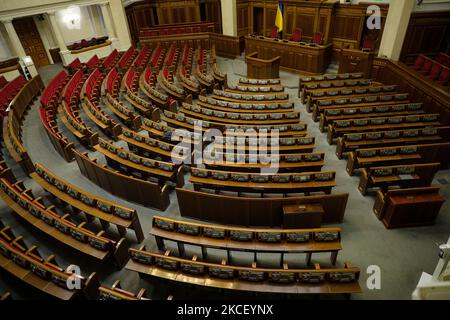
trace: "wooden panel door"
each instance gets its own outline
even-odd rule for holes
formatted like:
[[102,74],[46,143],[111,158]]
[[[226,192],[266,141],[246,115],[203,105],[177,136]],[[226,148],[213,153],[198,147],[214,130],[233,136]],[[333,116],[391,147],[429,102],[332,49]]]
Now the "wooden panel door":
[[38,68],[49,64],[49,61],[46,50],[42,42],[41,38],[34,21],[32,17],[27,17],[25,18],[17,19],[13,20],[13,24],[17,34],[21,42],[26,54],[32,57],[35,66]]

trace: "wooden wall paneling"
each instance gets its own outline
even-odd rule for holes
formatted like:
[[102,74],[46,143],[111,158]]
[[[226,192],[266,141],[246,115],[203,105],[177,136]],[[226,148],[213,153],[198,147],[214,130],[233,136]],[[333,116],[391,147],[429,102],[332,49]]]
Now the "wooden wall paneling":
[[440,11],[438,12],[427,12],[423,13],[417,12],[412,14],[404,41],[400,60],[408,64],[412,64],[417,56],[417,55],[421,53],[429,55],[434,55],[440,52],[450,53],[450,11]]
[[221,4],[220,0],[203,0],[199,2],[205,4],[206,17],[206,21],[210,22],[214,22],[214,31],[217,33],[222,33],[222,25],[221,8]]
[[251,20],[250,15],[250,7],[248,2],[240,1],[238,2],[237,3],[237,26],[238,36],[245,36],[251,33],[251,29],[249,21]]
[[265,4],[264,15],[264,24],[265,28],[264,33],[266,36],[270,36],[273,26],[275,26],[275,22],[277,10],[277,5],[270,3],[271,4],[267,3]]

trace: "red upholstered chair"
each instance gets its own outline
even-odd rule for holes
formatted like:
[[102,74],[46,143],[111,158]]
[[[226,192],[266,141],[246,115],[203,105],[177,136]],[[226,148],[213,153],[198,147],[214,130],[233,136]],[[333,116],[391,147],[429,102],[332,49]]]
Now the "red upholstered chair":
[[316,32],[313,37],[313,42],[314,44],[321,45],[323,40],[323,33],[321,32]]
[[428,75],[430,72],[433,64],[433,60],[426,58],[424,63],[421,69],[421,71],[424,75]]
[[270,37],[273,38],[278,38],[278,32],[279,28],[277,26],[273,26],[271,32]]
[[439,76],[442,70],[442,66],[443,67],[440,63],[436,62],[433,66],[430,73],[430,77],[432,80],[436,80]]
[[297,42],[301,41],[302,39],[302,29],[298,28],[297,27],[294,31],[294,32],[291,36],[290,41]]
[[414,65],[414,69],[419,70],[421,69],[425,61],[425,56],[421,54],[416,58]]
[[366,36],[365,38],[364,36],[362,47],[362,51],[374,51],[375,49],[375,40],[370,37]]

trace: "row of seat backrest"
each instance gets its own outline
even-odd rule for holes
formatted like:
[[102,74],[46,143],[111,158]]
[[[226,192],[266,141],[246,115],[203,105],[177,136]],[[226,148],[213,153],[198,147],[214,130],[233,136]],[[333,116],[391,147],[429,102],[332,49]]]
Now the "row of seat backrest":
[[104,230],[94,232],[87,227],[86,222],[79,223],[72,220],[71,215],[66,213],[62,216],[58,215],[56,208],[52,205],[47,207],[40,198],[36,198],[32,195],[31,190],[24,190],[17,187],[17,184],[13,184],[3,178],[0,181],[0,185],[2,189],[8,196],[12,200],[34,217],[44,222],[58,231],[73,238],[82,243],[87,243],[92,247],[101,251],[106,251],[113,250],[116,243],[115,241],[106,237]]
[[337,128],[360,127],[368,126],[391,125],[406,123],[417,123],[421,122],[426,123],[430,123],[437,122],[439,118],[439,114],[420,114],[416,115],[406,115],[390,117],[370,118],[361,119],[357,119],[351,120],[352,119],[340,120],[335,120],[332,125],[335,129]]
[[97,102],[93,102],[89,99],[85,97],[84,103],[85,105],[94,117],[100,121],[106,126],[109,128],[113,128],[119,124],[113,119],[108,116],[99,106]]
[[425,164],[415,164],[403,165],[380,167],[373,167],[367,168],[366,172],[369,179],[371,176],[378,177],[382,177],[404,175],[418,175],[424,181],[428,180],[434,176],[435,172],[439,171],[440,163],[427,163]]
[[[143,87],[151,96],[150,98],[154,97],[161,101],[164,103],[168,102],[169,98],[167,94],[160,91],[155,87],[157,86],[151,85],[146,79],[145,81],[146,76],[142,77],[140,83]],[[149,77],[153,76],[158,77],[152,73],[151,74],[150,68],[145,69],[145,74],[151,76]]]
[[180,65],[177,70],[177,80],[187,85],[191,90],[194,89],[198,92],[200,88],[200,84],[197,79],[189,77],[184,65]]
[[97,300],[114,300],[112,301],[121,300],[129,301],[138,300],[149,300],[146,295],[146,289],[143,288],[136,294],[126,290],[122,289],[120,285],[120,280],[117,280],[112,286],[111,288],[103,286],[98,287],[98,295]]
[[174,149],[173,148],[177,147],[177,152],[181,152],[183,150],[187,150],[186,147],[181,146],[177,145],[177,146],[166,142],[160,141],[160,140],[145,136],[137,132],[123,128],[123,135],[128,138],[133,139],[137,142],[145,144],[151,147],[159,148],[160,149],[166,151],[171,151]]
[[340,73],[336,74],[326,74],[319,76],[314,76],[300,77],[300,86],[303,86],[309,84],[307,83],[316,82],[326,82],[338,80],[358,79],[362,79],[365,75],[362,73]]
[[76,103],[79,101],[79,93],[84,83],[85,77],[83,71],[84,70],[79,70],[74,74],[68,82],[63,92],[63,96],[65,101],[69,104]]
[[356,115],[361,115],[373,113],[399,112],[408,111],[412,113],[423,111],[423,103],[409,103],[407,104],[389,105],[385,105],[365,107],[348,108],[342,109],[343,108],[335,109],[328,109],[323,112],[325,116]]
[[219,136],[215,137],[215,143],[219,144],[230,145],[244,146],[245,145],[253,146],[264,145],[273,146],[277,145],[282,146],[307,145],[315,144],[315,137],[296,137],[278,138],[280,139],[273,138],[269,135],[265,136],[261,136],[249,137],[224,136]]
[[278,92],[282,92],[284,91],[284,87],[280,85],[276,86],[259,86],[261,87],[255,86],[246,86],[234,85],[228,84],[225,90],[229,89],[230,90],[243,92],[262,93]]
[[212,71],[207,72],[206,68],[202,67],[201,64],[197,63],[194,74],[199,82],[201,83],[202,82],[208,86],[212,86],[214,83],[214,78],[212,74]]
[[102,62],[98,57],[96,54],[90,58],[86,63],[86,68],[87,66],[90,70],[94,70],[96,68],[101,68]]
[[[211,154],[204,154],[203,158],[208,161],[208,165],[212,161],[214,161],[213,164],[221,165],[225,165],[229,162],[234,163],[251,163],[250,160],[254,159],[254,163],[256,164],[259,156],[256,154],[240,154],[225,152],[226,153],[215,151]],[[303,162],[307,163],[310,162],[323,162],[324,158],[324,153],[295,153],[291,154],[280,154],[278,159],[280,163],[295,163],[295,164]]]
[[[164,69],[160,71],[157,77],[157,80],[161,87],[162,86],[163,86],[165,91],[170,94],[170,93],[174,93],[178,95],[184,95],[184,89],[181,87],[180,87],[174,83],[169,81],[164,75],[164,71],[167,71],[168,73],[168,69],[166,68],[164,68]],[[165,89],[169,89],[171,91],[167,92],[167,90]]]
[[100,165],[95,159],[90,159],[87,153],[80,153],[74,150],[74,155],[81,173],[94,183],[112,194],[124,199],[164,211],[168,206],[170,202],[169,197],[169,188],[165,185],[160,188],[160,185],[150,181],[137,178],[111,169],[104,165]]
[[110,94],[116,94],[119,87],[121,76],[121,75],[117,70],[116,68],[112,68],[111,70],[106,77],[106,92]]
[[136,92],[136,86],[138,82],[139,73],[134,70],[134,67],[130,67],[127,71],[125,75],[125,84],[128,90],[131,90],[132,92]]
[[49,183],[56,187],[59,191],[63,192],[76,200],[82,201],[86,205],[96,208],[106,213],[128,220],[132,220],[137,219],[137,214],[136,210],[101,198],[93,195],[67,182],[58,176],[51,172],[41,164],[37,163],[36,165],[36,173]]
[[118,49],[114,49],[103,61],[103,68],[106,70],[108,70],[114,66],[118,61],[121,55],[117,50]]
[[268,175],[253,174],[234,172],[214,170],[195,168],[191,168],[191,173],[193,177],[203,178],[224,181],[228,180],[238,182],[270,183],[290,183],[325,182],[335,181],[335,171],[310,173],[292,173]]
[[[150,130],[154,130],[158,132],[159,132],[156,136],[159,138],[164,138],[162,137],[166,136],[170,138],[175,136],[174,133],[177,130],[164,124],[160,122],[155,121],[145,118],[143,118],[143,124],[148,128],[146,128],[150,135],[154,136],[153,132],[150,132]],[[183,131],[183,134],[185,139],[193,141],[193,140],[200,141],[202,136],[202,135],[198,133],[187,131]]]
[[420,54],[416,59],[414,66],[415,69],[421,72],[426,76],[429,76],[432,80],[436,80],[440,82],[445,85],[449,81],[450,77],[450,67],[443,64],[433,59],[422,54]]
[[40,99],[42,106],[46,108],[51,107],[53,108],[57,106],[60,100],[60,96],[62,89],[68,80],[69,78],[68,74],[63,70],[55,76],[52,80],[46,87],[43,92]]
[[77,110],[72,110],[72,107],[67,103],[63,102],[63,111],[65,112],[68,123],[76,130],[87,137],[96,134],[91,128],[87,126],[80,116]]
[[240,84],[262,85],[280,85],[281,83],[280,79],[256,79],[244,78],[240,78],[239,81]]
[[73,74],[77,72],[78,70],[83,68],[84,66],[83,62],[82,64],[79,58],[77,58],[73,60],[67,67],[70,73]]
[[240,109],[249,110],[253,109],[258,110],[266,110],[264,109],[271,110],[280,108],[283,109],[294,109],[294,102],[278,103],[271,103],[267,104],[257,103],[254,104],[248,103],[230,102],[216,99],[201,95],[199,97],[199,101],[210,104],[210,105],[224,107],[228,107],[234,109]]
[[175,66],[178,59],[179,53],[179,49],[176,45],[172,44],[169,49],[165,59],[164,64],[167,67],[173,67]]
[[344,99],[332,99],[318,100],[316,104],[320,107],[326,107],[336,105],[347,105],[356,104],[371,103],[380,102],[399,101],[403,101],[408,100],[410,94],[406,93],[401,94],[390,95],[382,94],[374,95]]
[[214,63],[213,68],[213,74],[217,77],[221,79],[225,79],[226,75],[220,70],[216,63]]
[[370,86],[357,88],[341,89],[337,90],[333,88],[329,90],[311,91],[311,99],[321,99],[325,97],[340,96],[351,96],[355,95],[374,94],[384,92],[394,92],[398,86],[395,85],[388,86]]
[[137,116],[136,115],[134,111],[134,110],[120,102],[120,101],[109,94],[107,94],[105,98],[110,104],[111,105],[120,112],[129,117]]
[[335,228],[299,229],[266,229],[240,228],[228,226],[224,226],[185,221],[168,217],[154,216],[152,220],[152,227],[170,232],[196,236],[201,236],[213,239],[227,239],[235,241],[240,241],[249,242],[256,241],[273,243],[273,242],[312,243],[317,242],[322,243],[341,242],[341,228]]
[[159,43],[156,48],[153,51],[150,62],[150,66],[154,68],[159,68],[163,62],[163,59],[165,55],[165,50]]
[[2,111],[6,109],[11,102],[18,93],[25,85],[27,82],[26,78],[22,75],[21,75],[6,84],[1,90],[0,88],[0,108]]
[[299,119],[301,113],[297,112],[277,113],[267,113],[269,114],[258,113],[254,114],[250,113],[235,113],[218,111],[207,109],[197,105],[193,105],[188,103],[183,102],[182,105],[183,109],[207,116],[213,116],[219,118],[227,118],[233,120],[270,120],[295,119]]
[[55,113],[55,110],[50,108],[46,110],[41,106],[39,106],[38,111],[42,122],[46,130],[48,136],[50,140],[54,146],[57,152],[68,162],[73,161],[73,154],[72,150],[74,147],[73,143],[69,142],[66,137],[61,134],[57,125]]
[[253,101],[261,101],[268,100],[266,101],[277,100],[285,100],[289,99],[289,94],[287,93],[265,94],[255,94],[257,95],[246,94],[234,93],[221,90],[217,89],[214,89],[213,94],[217,97],[230,98],[238,100]]
[[95,99],[98,97],[100,90],[99,86],[100,86],[104,78],[103,74],[101,73],[99,69],[95,69],[90,75],[86,81],[85,84],[85,89],[84,93],[87,98],[92,99],[90,98]]
[[[56,259],[55,255],[50,255],[46,258],[43,258],[39,252],[37,246],[28,247],[22,236],[16,237],[9,226],[5,226],[1,223],[0,240],[0,248],[4,257],[5,257],[23,269],[31,271],[35,275],[44,281],[55,284],[57,286],[65,290],[74,292],[86,289],[87,279],[81,275],[73,273],[69,267],[65,268],[60,267]],[[69,289],[67,284],[68,284],[70,280],[77,281],[81,286],[77,288]],[[17,272],[17,275],[13,268],[10,268],[9,271],[21,278]],[[46,286],[41,286],[42,290],[44,290]]]
[[160,268],[174,272],[181,272],[198,276],[205,275],[223,280],[240,280],[248,282],[261,282],[268,281],[274,283],[281,283],[285,284],[294,283],[303,283],[320,285],[320,283],[328,282],[335,283],[349,283],[356,282],[359,277],[359,269],[354,267],[337,269],[321,269],[318,264],[315,265],[316,269],[290,269],[285,265],[286,268],[277,269],[257,268],[254,262],[252,267],[247,267],[227,265],[225,261],[221,263],[203,262],[196,261],[196,255],[193,259],[181,258],[170,256],[170,250],[164,254],[148,252],[143,247],[140,249],[129,249],[131,259],[136,262],[146,265],[153,265]]
[[139,156],[123,148],[116,146],[112,143],[100,138],[99,141],[99,145],[101,149],[98,151],[106,150],[116,155],[120,158],[138,165],[142,165],[149,168],[153,168],[158,169],[169,172],[173,172],[176,170],[176,166],[172,163],[161,161],[151,159]]
[[133,64],[134,67],[140,70],[143,70],[146,66],[150,58],[151,51],[149,47],[146,45],[144,45],[144,46],[140,51],[135,60]]
[[141,106],[146,109],[151,110],[154,108],[151,102],[145,100],[136,94],[128,90],[125,93],[127,97]]
[[341,137],[345,141],[352,142],[356,142],[367,140],[384,140],[404,138],[419,137],[435,136],[439,134],[439,128],[435,127],[430,127],[426,128],[408,129],[403,130],[383,131],[370,132],[362,133],[353,133],[345,134]]
[[358,80],[353,80],[341,81],[335,80],[326,82],[307,84],[303,87],[306,95],[310,92],[314,92],[318,90],[331,89],[339,90],[339,88],[346,88],[343,90],[349,90],[349,88],[357,87],[361,90],[361,87],[374,87],[372,80],[368,79],[362,79]]
[[191,66],[192,64],[193,52],[193,48],[187,45],[186,44],[183,48],[182,54],[181,57],[181,61],[183,65]]
[[134,47],[131,46],[126,52],[122,55],[117,64],[120,69],[128,69],[133,61],[137,53],[137,52]]

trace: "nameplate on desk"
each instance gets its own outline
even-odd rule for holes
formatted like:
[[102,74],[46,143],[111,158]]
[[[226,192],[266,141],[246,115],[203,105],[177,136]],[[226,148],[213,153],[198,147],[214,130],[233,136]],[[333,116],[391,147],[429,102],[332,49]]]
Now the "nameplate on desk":
[[304,211],[308,208],[304,205],[299,205],[298,208],[300,211]]
[[402,180],[411,180],[415,178],[411,175],[409,174],[402,174],[398,176],[400,177],[399,178]]

